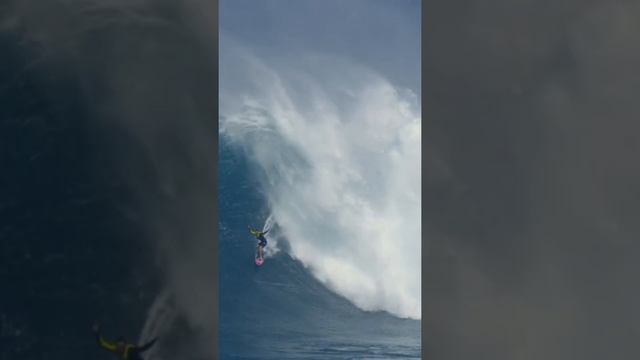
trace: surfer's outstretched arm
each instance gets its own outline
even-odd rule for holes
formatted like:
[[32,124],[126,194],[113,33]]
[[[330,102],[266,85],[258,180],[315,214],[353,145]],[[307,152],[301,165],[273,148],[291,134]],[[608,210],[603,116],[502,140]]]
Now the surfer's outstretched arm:
[[138,348],[139,353],[140,352],[143,352],[147,350],[153,346],[157,340],[158,339],[157,337],[155,338],[144,345]]
[[100,346],[105,349],[110,351],[114,352],[118,349],[117,348],[116,344],[106,341],[105,339],[98,335],[97,341]]
[[262,233],[258,230],[253,229],[249,227],[249,230],[252,235],[257,238],[263,234],[264,233]]
[[103,348],[110,351],[115,352],[117,348],[116,344],[109,342],[102,337],[99,332],[99,325],[94,323],[93,330],[96,340],[97,343]]

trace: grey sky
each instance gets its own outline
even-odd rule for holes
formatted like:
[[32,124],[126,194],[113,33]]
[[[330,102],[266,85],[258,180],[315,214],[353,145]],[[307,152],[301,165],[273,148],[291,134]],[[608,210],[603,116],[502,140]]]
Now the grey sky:
[[[264,54],[279,54],[309,52],[317,52],[345,56],[372,68],[386,77],[395,85],[409,88],[419,95],[420,88],[420,0],[350,0],[346,1],[334,0],[270,0],[266,1],[248,0],[223,0],[219,2],[220,35],[227,35]],[[224,42],[221,42],[221,51],[224,51]]]

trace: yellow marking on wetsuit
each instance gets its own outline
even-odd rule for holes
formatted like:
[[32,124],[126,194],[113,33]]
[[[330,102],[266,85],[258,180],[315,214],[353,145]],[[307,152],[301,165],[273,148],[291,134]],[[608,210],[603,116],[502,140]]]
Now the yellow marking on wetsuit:
[[99,344],[104,348],[110,351],[114,351],[113,352],[117,351],[117,347],[115,343],[111,343],[105,340],[104,338],[100,337],[99,338]]
[[255,230],[250,230],[251,234],[255,236],[256,237],[260,237],[258,236],[262,235],[262,232]]
[[[103,338],[99,336],[99,344],[104,348],[110,351],[117,353],[119,353],[117,344],[115,343],[111,343],[107,341]],[[120,355],[122,360],[128,360],[130,356],[130,350],[135,346],[132,344],[127,344],[124,349]]]

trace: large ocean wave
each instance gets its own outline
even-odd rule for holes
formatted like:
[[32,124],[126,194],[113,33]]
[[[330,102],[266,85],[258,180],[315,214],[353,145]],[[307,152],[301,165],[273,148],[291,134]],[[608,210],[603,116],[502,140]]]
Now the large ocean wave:
[[383,310],[400,317],[420,319],[421,315],[421,289],[420,160],[421,136],[420,109],[417,97],[410,91],[396,88],[383,77],[352,61],[322,54],[292,54],[280,57],[262,58],[223,36],[220,57],[220,136],[244,153],[256,170],[254,176],[259,176],[273,217],[283,238],[287,239],[290,255],[302,262],[318,280],[362,309],[372,311]]

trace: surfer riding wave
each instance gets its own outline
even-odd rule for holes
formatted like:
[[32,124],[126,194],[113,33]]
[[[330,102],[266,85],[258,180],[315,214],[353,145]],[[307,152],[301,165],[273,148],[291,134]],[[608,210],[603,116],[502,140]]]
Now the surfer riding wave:
[[257,258],[262,259],[264,259],[264,249],[267,245],[267,239],[263,236],[269,232],[269,230],[263,231],[256,230],[251,228],[252,227],[248,227],[251,234],[259,241],[256,247],[257,254]]

